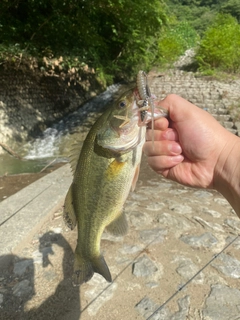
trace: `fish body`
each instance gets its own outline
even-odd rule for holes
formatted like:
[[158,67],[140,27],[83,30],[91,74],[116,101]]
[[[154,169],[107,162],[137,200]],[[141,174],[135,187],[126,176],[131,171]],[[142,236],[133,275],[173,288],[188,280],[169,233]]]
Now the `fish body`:
[[110,232],[116,235],[124,235],[128,230],[126,218],[123,212],[123,206],[132,187],[133,191],[138,177],[143,145],[145,141],[146,126],[139,126],[139,120],[140,114],[136,98],[135,89],[131,89],[121,95],[121,96],[95,123],[89,132],[84,142],[76,167],[72,184],[66,196],[64,207],[64,219],[68,226],[72,229],[77,225],[78,229],[78,239],[75,253],[73,283],[78,285],[91,279],[95,272],[100,273],[107,281],[112,282],[111,275],[105,260],[100,251],[100,243],[102,234],[105,228]]

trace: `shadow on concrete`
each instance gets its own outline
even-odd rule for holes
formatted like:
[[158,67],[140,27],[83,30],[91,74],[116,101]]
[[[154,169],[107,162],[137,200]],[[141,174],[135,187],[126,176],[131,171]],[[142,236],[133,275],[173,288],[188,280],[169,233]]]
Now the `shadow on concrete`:
[[44,274],[44,268],[50,265],[49,255],[55,255],[51,245],[55,244],[64,249],[64,254],[62,264],[63,280],[58,284],[54,294],[51,295],[36,308],[26,311],[23,309],[27,302],[31,300],[34,296],[38,294],[35,290],[34,286],[36,274],[34,260],[17,256],[11,254],[0,256],[0,320],[28,320],[32,319],[36,320],[41,319],[62,320],[67,319],[76,320],[80,319],[81,308],[80,305],[80,288],[72,285],[71,280],[72,270],[73,252],[70,246],[66,240],[62,235],[51,232],[46,232],[39,240],[39,257],[42,263]]

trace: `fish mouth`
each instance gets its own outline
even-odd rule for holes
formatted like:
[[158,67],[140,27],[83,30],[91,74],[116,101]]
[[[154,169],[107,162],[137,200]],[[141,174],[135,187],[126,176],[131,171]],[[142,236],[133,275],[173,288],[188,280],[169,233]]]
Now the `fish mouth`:
[[108,149],[115,152],[124,153],[128,152],[137,146],[139,142],[139,132],[140,128],[136,124],[135,127],[124,129],[126,130],[121,129],[120,133],[119,130],[112,128],[112,132],[114,132],[115,139],[107,139],[103,141],[98,141],[98,144],[102,147],[106,149]]

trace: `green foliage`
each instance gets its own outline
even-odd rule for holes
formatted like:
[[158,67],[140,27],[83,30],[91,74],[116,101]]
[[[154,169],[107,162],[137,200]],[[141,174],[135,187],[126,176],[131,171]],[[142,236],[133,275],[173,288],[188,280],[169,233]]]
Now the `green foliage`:
[[[195,1],[187,0],[166,0],[166,1],[172,12],[176,16],[178,20],[183,21],[188,21],[193,28],[197,31],[199,35],[203,35],[206,30],[213,22],[215,18],[216,14],[223,10],[222,7],[228,2],[234,1],[239,2],[239,0],[193,0]],[[233,13],[230,10],[229,13]]]
[[188,49],[194,47],[199,38],[196,32],[190,25],[188,22],[181,22],[173,25],[167,28],[160,38],[159,43],[159,52],[160,60],[161,64],[168,64],[173,62],[182,54]]
[[224,13],[228,13],[232,15],[232,16],[237,18],[239,23],[240,23],[240,1],[238,0],[229,0],[221,6],[221,11]]
[[125,75],[129,76],[140,68],[149,69],[158,51],[157,41],[162,27],[167,21],[164,4],[158,0],[140,0],[65,0],[61,1],[55,0],[18,0],[12,1],[4,0],[0,5],[0,55],[5,56],[1,48],[5,48],[13,50],[17,48],[19,52],[23,52],[40,57],[69,57],[65,60],[71,64],[77,58],[80,63],[84,63],[106,74]]
[[199,64],[201,71],[211,70],[216,68],[222,71],[231,72],[238,72],[240,69],[240,26],[235,18],[230,15],[223,14],[219,14],[211,27],[208,28],[203,38],[200,43],[196,58]]

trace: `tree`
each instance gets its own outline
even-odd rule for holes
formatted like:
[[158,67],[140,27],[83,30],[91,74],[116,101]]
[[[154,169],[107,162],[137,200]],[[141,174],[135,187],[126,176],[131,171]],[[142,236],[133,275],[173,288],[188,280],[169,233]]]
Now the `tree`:
[[87,64],[108,73],[130,74],[140,67],[149,68],[154,59],[158,50],[156,41],[159,36],[162,27],[167,21],[166,9],[162,1],[156,0],[149,1],[145,0],[140,1],[136,0],[66,0],[62,1],[54,0],[19,0],[11,1],[5,0],[1,2],[0,15],[0,46],[22,50],[33,55],[44,56],[60,56],[77,57],[80,62]]
[[221,6],[221,11],[224,13],[228,13],[232,15],[232,16],[237,18],[239,23],[240,23],[240,1],[238,0],[230,0]]
[[196,58],[200,66],[200,70],[207,70],[217,68],[223,71],[232,72],[238,72],[240,68],[240,26],[235,18],[228,14],[219,14],[213,24],[213,25],[208,28],[205,34],[200,43]]

